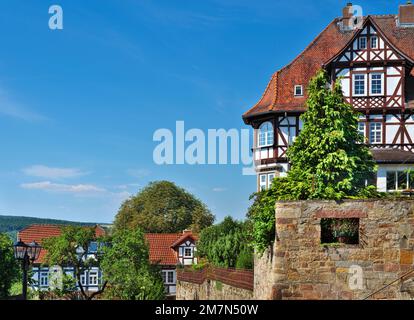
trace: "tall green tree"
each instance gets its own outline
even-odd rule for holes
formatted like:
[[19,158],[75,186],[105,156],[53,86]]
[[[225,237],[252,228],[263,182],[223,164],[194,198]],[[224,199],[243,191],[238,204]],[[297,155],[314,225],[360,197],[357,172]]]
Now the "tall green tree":
[[303,129],[293,144],[289,149],[287,155],[292,166],[288,176],[291,180],[298,184],[294,197],[314,199],[341,199],[348,196],[355,196],[365,189],[365,181],[376,172],[376,166],[369,149],[364,143],[364,138],[358,131],[358,115],[353,109],[351,105],[345,102],[340,81],[336,81],[331,88],[325,71],[320,71],[310,82],[308,90],[307,110],[301,117],[304,123]]
[[105,293],[106,297],[112,299],[135,300],[158,300],[163,299],[165,295],[164,290],[165,290],[160,271],[158,267],[150,265],[149,256],[149,250],[143,232],[139,229],[120,229],[115,232],[108,243],[103,250],[103,259],[101,265],[105,279],[108,281],[108,287]]
[[19,267],[18,263],[14,257],[13,243],[10,237],[6,234],[0,233],[0,299],[4,299],[9,296],[9,292],[13,283],[18,280],[19,274]]
[[125,201],[122,205],[115,219],[115,229],[132,228],[139,228],[146,232],[160,233],[179,232],[188,229],[198,232],[204,228],[210,226],[214,220],[214,216],[204,203],[203,203],[193,195],[169,181],[160,181],[151,183],[143,189],[136,195]]
[[70,267],[74,267],[74,278],[80,289],[81,298],[85,300],[91,300],[103,292],[107,284],[107,280],[102,284],[100,290],[89,294],[84,288],[81,281],[81,275],[87,270],[93,267],[99,267],[101,255],[100,254],[92,255],[89,254],[89,246],[91,242],[96,241],[101,242],[101,240],[96,238],[95,228],[91,227],[69,226],[62,226],[62,231],[60,236],[45,239],[42,244],[43,248],[47,250],[47,253],[45,259],[45,264],[51,266]]

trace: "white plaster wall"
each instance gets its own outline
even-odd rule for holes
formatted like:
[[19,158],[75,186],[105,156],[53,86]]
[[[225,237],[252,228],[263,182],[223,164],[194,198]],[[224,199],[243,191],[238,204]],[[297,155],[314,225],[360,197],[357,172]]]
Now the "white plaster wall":
[[[392,96],[394,93],[397,87],[400,80],[400,77],[388,77],[387,80],[387,94],[388,96]],[[400,87],[397,92],[398,95],[401,95],[401,87]]]

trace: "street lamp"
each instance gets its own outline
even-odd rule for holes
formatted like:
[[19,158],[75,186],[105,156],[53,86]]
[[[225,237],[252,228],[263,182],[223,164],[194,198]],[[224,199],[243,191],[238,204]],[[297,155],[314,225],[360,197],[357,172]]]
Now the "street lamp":
[[28,283],[27,274],[29,265],[39,258],[41,249],[40,245],[34,241],[29,244],[22,242],[20,238],[19,241],[14,244],[14,255],[16,259],[22,262],[23,280],[23,299],[26,300],[27,298],[27,281]]

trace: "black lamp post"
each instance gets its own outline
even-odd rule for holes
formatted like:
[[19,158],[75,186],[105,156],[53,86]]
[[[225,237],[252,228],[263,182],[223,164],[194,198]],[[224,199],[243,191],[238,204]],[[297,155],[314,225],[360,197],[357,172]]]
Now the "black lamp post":
[[41,250],[41,246],[34,241],[28,245],[20,240],[14,244],[14,255],[16,259],[22,262],[23,280],[23,293],[22,291],[23,300],[27,300],[27,285],[28,281],[27,276],[29,265],[38,259]]

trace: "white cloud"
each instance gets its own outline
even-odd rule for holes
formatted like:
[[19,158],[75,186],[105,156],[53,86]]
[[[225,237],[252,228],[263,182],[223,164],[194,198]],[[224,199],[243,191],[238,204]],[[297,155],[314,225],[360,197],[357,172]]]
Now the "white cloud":
[[216,187],[211,190],[214,192],[222,192],[227,191],[227,188],[217,187]]
[[39,122],[49,120],[48,118],[44,116],[30,110],[22,106],[11,98],[7,92],[0,88],[0,114],[26,121],[31,122]]
[[141,187],[141,184],[135,183],[131,183],[129,184],[124,184],[115,186],[114,188],[120,190],[124,190],[132,188],[136,188]]
[[28,183],[24,183],[20,186],[25,189],[35,190],[39,190],[55,192],[63,193],[80,194],[93,194],[106,192],[106,190],[90,184],[81,184],[73,185],[65,184],[53,183],[49,181],[41,181],[43,182]]
[[25,174],[31,176],[44,178],[49,179],[70,178],[82,176],[88,174],[78,169],[74,168],[55,168],[42,165],[33,165],[22,170]]
[[128,171],[127,169],[127,174],[136,178],[142,178],[146,176],[150,175],[151,172],[149,170],[145,169],[129,169]]

